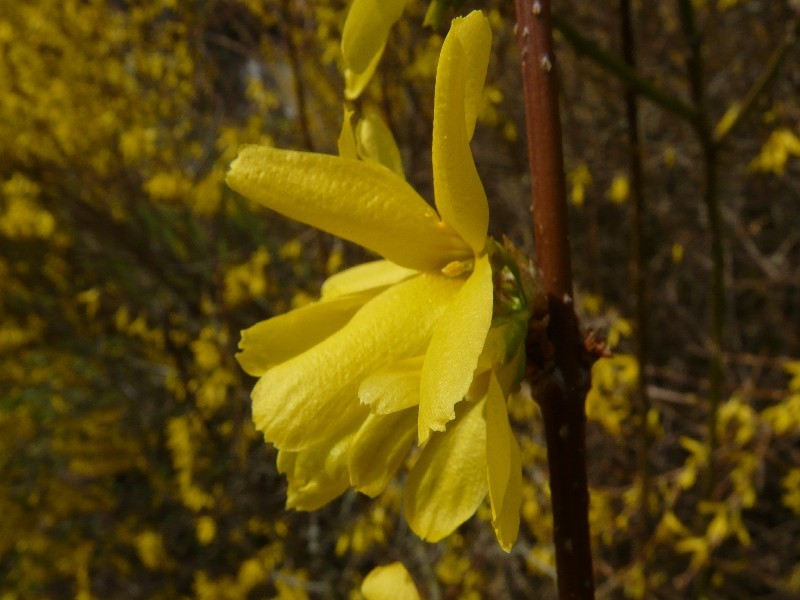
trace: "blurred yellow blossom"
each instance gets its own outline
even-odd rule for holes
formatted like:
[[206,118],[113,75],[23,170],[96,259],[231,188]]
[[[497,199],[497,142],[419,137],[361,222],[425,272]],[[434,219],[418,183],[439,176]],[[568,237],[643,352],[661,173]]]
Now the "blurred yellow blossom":
[[202,545],[207,545],[213,541],[216,536],[216,523],[212,517],[208,516],[202,516],[197,520],[196,527],[196,535],[198,542]]
[[790,156],[800,157],[800,139],[794,132],[787,128],[782,128],[773,131],[763,146],[759,154],[751,162],[748,168],[752,171],[769,172],[780,176],[784,174],[787,162]]
[[4,199],[5,208],[0,214],[0,233],[11,239],[36,238],[49,238],[54,232],[56,225],[55,219],[51,213],[38,205],[39,186],[27,178],[16,173],[7,181],[0,185],[0,198]]
[[135,546],[140,559],[146,567],[152,570],[162,570],[169,569],[171,564],[163,544],[163,539],[160,533],[153,531],[143,531],[135,537]]
[[610,201],[615,204],[623,204],[628,200],[630,193],[630,183],[628,177],[622,174],[614,175],[610,186],[606,193],[607,196]]
[[268,250],[262,246],[256,250],[246,262],[228,268],[224,276],[224,289],[223,296],[225,303],[231,306],[236,306],[247,300],[260,298],[264,296],[267,290],[268,283],[265,271],[271,260]]
[[671,249],[671,257],[674,264],[678,264],[682,263],[684,256],[685,252],[685,248],[682,243],[677,242],[673,242]]
[[592,177],[587,165],[582,161],[578,166],[571,170],[568,175],[569,182],[571,186],[570,197],[572,204],[576,206],[582,206],[585,201],[586,188],[592,183]]

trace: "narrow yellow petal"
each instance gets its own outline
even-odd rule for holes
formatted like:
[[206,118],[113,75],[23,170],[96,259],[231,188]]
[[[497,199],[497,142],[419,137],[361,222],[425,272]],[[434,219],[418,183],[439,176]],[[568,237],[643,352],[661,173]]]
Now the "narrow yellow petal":
[[244,146],[233,163],[227,176],[228,185],[241,194],[290,218],[313,226],[359,244],[402,266],[420,270],[438,270],[450,262],[468,257],[472,253],[461,238],[439,219],[435,211],[398,175],[380,166],[366,162],[319,154],[281,150],[263,146]]
[[425,356],[417,356],[393,363],[372,373],[363,380],[359,388],[358,394],[361,402],[369,406],[372,413],[383,415],[396,412],[419,404],[420,398],[420,388],[421,370]]
[[520,522],[520,515],[522,503],[522,466],[520,449],[516,438],[512,436],[511,443],[510,466],[511,466],[509,483],[503,500],[503,504],[498,516],[492,523],[499,544],[506,552],[510,552],[518,537]]
[[420,596],[410,575],[401,562],[395,562],[388,565],[376,567],[365,577],[361,587],[361,592],[367,600],[419,600]]
[[464,96],[464,106],[465,122],[468,138],[472,139],[482,98],[484,84],[489,62],[492,38],[492,34],[488,19],[479,11],[474,11],[463,18],[455,18],[451,26],[451,33],[458,38],[466,55],[467,68]]
[[348,13],[342,34],[342,52],[346,68],[346,97],[352,100],[359,96],[374,72],[385,46],[391,27],[399,18],[408,0],[354,0]]
[[321,294],[323,301],[346,295],[360,293],[370,289],[383,287],[397,283],[417,273],[417,271],[399,266],[389,261],[381,260],[361,264],[332,275],[322,285]]
[[353,420],[366,417],[369,411],[357,400],[357,389],[364,377],[375,370],[398,360],[423,353],[430,339],[434,325],[457,292],[459,283],[440,276],[423,274],[391,287],[365,304],[343,328],[303,353],[267,371],[257,383],[253,391],[253,420],[266,439],[281,449],[298,451],[330,437]]
[[506,403],[495,374],[491,372],[486,402],[487,448],[488,477],[492,514],[493,519],[497,519],[509,481],[510,473],[510,463],[509,459],[511,431],[507,413]]
[[455,417],[454,405],[462,400],[468,390],[491,324],[493,299],[492,274],[488,256],[484,256],[475,263],[475,268],[437,324],[426,353],[421,375],[419,419],[419,443],[425,443],[431,430],[444,431],[446,424]]
[[261,376],[271,367],[300,354],[342,328],[365,303],[380,292],[383,288],[362,290],[358,293],[337,297],[329,301],[313,303],[287,313],[261,322],[241,332],[240,352],[235,356],[246,373],[256,376]]
[[420,537],[431,542],[439,541],[451,533],[475,512],[485,497],[488,489],[486,470],[486,423],[483,415],[484,401],[462,403],[458,408],[458,416],[446,433],[435,434],[423,449],[406,482],[404,493],[404,512],[411,529]]
[[493,372],[490,379],[486,402],[487,454],[487,469],[493,524],[498,542],[505,551],[510,551],[518,535],[522,497],[521,462],[519,447],[510,425],[505,401],[501,387]]
[[347,455],[353,439],[352,432],[339,439],[316,445],[298,452],[279,451],[277,463],[279,472],[286,475],[288,483],[286,507],[290,509],[305,511],[317,510],[343,493],[349,486],[349,477],[347,469]]
[[416,431],[416,414],[412,408],[386,415],[369,414],[354,439],[350,450],[349,461],[350,483],[356,490],[373,498],[381,493],[389,483],[412,446]]
[[[453,27],[444,42],[438,64],[435,89],[432,156],[435,202],[440,215],[470,246],[477,255],[482,251],[486,242],[489,214],[486,194],[476,169],[469,143],[475,114],[466,115],[467,89],[478,82],[482,85],[487,63],[476,65],[484,70],[474,75],[475,66],[468,61],[482,52],[486,42],[486,35],[478,33],[482,27],[489,28],[482,14],[474,11],[467,18],[454,20]],[[464,36],[458,35],[459,28],[464,30]],[[464,43],[470,44],[469,51],[465,49]],[[468,118],[473,121],[470,128],[467,122]],[[474,93],[470,91],[471,103]]]
[[355,134],[359,155],[363,159],[372,160],[388,168],[400,176],[404,177],[401,155],[391,131],[377,112],[368,110],[365,115],[357,124]]

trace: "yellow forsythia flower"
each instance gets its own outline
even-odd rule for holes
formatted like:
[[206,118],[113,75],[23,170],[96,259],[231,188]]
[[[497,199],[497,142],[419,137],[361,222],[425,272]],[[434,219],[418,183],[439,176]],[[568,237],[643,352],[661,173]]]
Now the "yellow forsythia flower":
[[516,540],[522,492],[520,451],[507,419],[506,399],[517,382],[523,354],[522,347],[534,291],[533,278],[487,237],[488,203],[470,149],[492,42],[488,20],[478,11],[454,21],[443,46],[436,79],[432,152],[436,209],[432,209],[397,173],[373,161],[252,146],[242,148],[228,175],[228,184],[243,195],[285,215],[364,246],[386,258],[337,273],[323,284],[321,300],[256,325],[243,332],[238,358],[245,371],[260,378],[252,393],[254,424],[278,450],[278,468],[289,479],[287,506],[302,510],[316,510],[351,487],[374,497],[381,493],[398,470],[416,438],[422,449],[405,485],[404,509],[411,528],[425,540],[440,541],[471,516],[489,493],[495,530],[501,546],[508,551]]

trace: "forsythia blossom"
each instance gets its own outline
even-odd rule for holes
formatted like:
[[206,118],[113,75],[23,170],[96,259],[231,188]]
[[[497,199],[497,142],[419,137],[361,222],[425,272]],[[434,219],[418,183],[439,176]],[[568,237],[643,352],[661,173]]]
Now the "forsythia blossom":
[[517,537],[521,491],[521,454],[509,423],[505,400],[519,380],[524,358],[523,344],[535,293],[534,281],[517,253],[487,238],[488,202],[469,148],[489,59],[491,33],[487,19],[478,11],[455,20],[443,44],[436,79],[432,154],[436,211],[428,205],[398,174],[376,162],[255,146],[243,147],[228,174],[228,184],[243,195],[285,215],[364,246],[385,258],[335,274],[324,283],[320,301],[255,325],[243,332],[238,358],[245,371],[260,378],[252,393],[254,423],[279,450],[278,466],[289,482],[287,506],[303,510],[315,510],[351,487],[371,496],[381,494],[417,441],[419,448],[405,484],[404,511],[411,528],[425,540],[439,541],[471,516],[489,494],[495,531],[502,547],[509,551]]

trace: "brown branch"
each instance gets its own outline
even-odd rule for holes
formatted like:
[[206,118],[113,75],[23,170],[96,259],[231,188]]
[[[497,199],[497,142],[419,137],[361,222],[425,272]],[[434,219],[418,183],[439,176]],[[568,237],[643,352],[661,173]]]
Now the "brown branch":
[[541,408],[547,443],[559,596],[561,600],[594,598],[594,588],[588,518],[588,491],[585,457],[585,399],[589,386],[588,361],[583,361],[582,340],[573,305],[572,273],[558,96],[552,34],[552,20],[549,0],[516,0],[517,31],[521,52],[521,63],[532,190],[532,214],[537,266],[541,273],[549,311],[548,335],[553,349],[553,371],[537,389],[535,396]]

